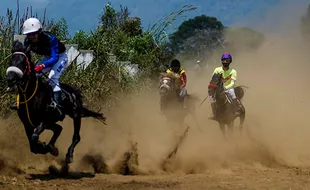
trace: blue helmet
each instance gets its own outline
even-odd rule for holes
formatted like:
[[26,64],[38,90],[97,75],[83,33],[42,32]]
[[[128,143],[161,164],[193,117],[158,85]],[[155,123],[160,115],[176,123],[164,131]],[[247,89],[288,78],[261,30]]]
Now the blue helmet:
[[221,58],[222,61],[228,59],[230,59],[230,62],[232,62],[232,58],[231,54],[230,54],[226,52],[226,53],[223,54]]

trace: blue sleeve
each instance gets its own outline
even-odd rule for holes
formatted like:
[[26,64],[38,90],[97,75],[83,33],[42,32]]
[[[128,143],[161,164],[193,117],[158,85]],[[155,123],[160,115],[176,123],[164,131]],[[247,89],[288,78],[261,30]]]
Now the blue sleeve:
[[51,36],[50,43],[51,58],[48,60],[44,62],[45,67],[51,66],[58,62],[59,58],[58,45],[58,41],[56,37],[55,36]]

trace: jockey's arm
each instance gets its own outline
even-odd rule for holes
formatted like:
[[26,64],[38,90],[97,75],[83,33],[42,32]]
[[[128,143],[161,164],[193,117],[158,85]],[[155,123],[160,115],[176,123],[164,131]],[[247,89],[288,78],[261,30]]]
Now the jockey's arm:
[[184,71],[181,75],[180,79],[181,77],[181,81],[182,83],[180,87],[180,88],[184,88],[186,85],[187,81],[187,77],[185,72]]
[[50,40],[50,44],[51,58],[44,62],[45,67],[51,66],[55,64],[59,59],[58,45],[58,41],[56,37],[54,36],[52,36]]
[[235,80],[231,80],[230,84],[225,87],[226,90],[233,88],[235,84]]
[[231,74],[231,80],[230,84],[226,86],[226,89],[230,89],[233,88],[237,79],[237,72],[234,70]]

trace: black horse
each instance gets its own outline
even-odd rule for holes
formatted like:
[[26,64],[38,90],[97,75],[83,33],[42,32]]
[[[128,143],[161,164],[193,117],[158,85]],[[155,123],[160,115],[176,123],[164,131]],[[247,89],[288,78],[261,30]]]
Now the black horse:
[[[242,105],[242,109],[241,107],[240,111],[237,115],[235,107],[232,101],[233,101],[229,94],[225,93],[224,87],[222,79],[222,74],[214,74],[208,86],[208,95],[215,98],[217,110],[216,112],[217,120],[220,126],[220,128],[224,137],[226,138],[226,134],[225,125],[227,125],[230,132],[231,133],[232,133],[234,124],[234,120],[238,117],[240,118],[240,123],[239,127],[240,133],[243,128],[243,124],[245,119],[245,109]],[[244,95],[244,91],[243,86],[238,86],[234,88],[236,96],[240,102]]]
[[[14,41],[12,51],[12,61],[6,72],[6,77],[8,85],[8,91],[12,91],[17,89],[18,93],[17,98],[17,112],[20,119],[24,126],[25,131],[29,141],[31,153],[40,154],[45,154],[49,153],[57,157],[59,153],[58,150],[55,146],[55,142],[61,133],[63,127],[55,123],[63,120],[65,116],[60,118],[59,112],[54,106],[50,106],[53,104],[53,94],[52,89],[48,82],[36,74],[34,70],[34,65],[31,61],[30,46],[26,47],[19,41]],[[101,113],[97,113],[88,109],[83,106],[82,94],[79,89],[67,84],[60,84],[62,91],[62,100],[60,104],[63,109],[63,113],[71,117],[74,123],[74,132],[72,142],[67,152],[65,161],[68,164],[73,162],[73,153],[76,146],[80,141],[80,137],[81,117],[93,117],[104,122],[106,118]],[[39,141],[39,135],[46,129],[53,131],[53,135],[48,144]]]

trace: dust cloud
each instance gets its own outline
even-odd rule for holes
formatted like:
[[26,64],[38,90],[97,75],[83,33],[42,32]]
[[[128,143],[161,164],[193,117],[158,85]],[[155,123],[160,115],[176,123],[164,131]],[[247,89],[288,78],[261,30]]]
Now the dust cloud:
[[[299,19],[306,6],[292,6],[288,3],[272,9],[266,18],[259,20],[254,16],[247,21],[255,20],[257,29],[266,33],[266,39],[264,43],[258,50],[249,52],[242,52],[234,56],[232,66],[238,73],[238,83],[251,87],[246,91],[243,103],[246,109],[246,120],[245,131],[241,137],[236,129],[233,140],[224,141],[217,123],[206,118],[211,114],[210,104],[206,101],[196,112],[198,123],[189,115],[185,123],[191,127],[169,167],[164,170],[163,163],[176,145],[178,136],[183,133],[184,127],[174,127],[167,124],[165,117],[159,113],[159,97],[156,89],[150,89],[125,99],[120,107],[112,112],[107,112],[108,126],[102,125],[98,122],[91,119],[82,119],[81,141],[78,145],[74,154],[75,158],[72,168],[78,170],[89,170],[94,162],[102,162],[103,173],[122,173],[120,163],[124,161],[124,154],[129,151],[135,155],[134,163],[136,174],[189,173],[202,173],[209,170],[218,171],[229,170],[235,167],[275,167],[283,165],[294,166],[310,166],[310,152],[307,146],[310,142],[308,136],[310,132],[307,120],[310,90],[307,85],[310,56],[308,52],[309,48],[307,43],[302,40],[299,28]],[[53,157],[49,155],[44,156],[31,154],[28,145],[22,126],[17,119],[13,125],[8,121],[1,121],[4,127],[0,131],[0,142],[1,152],[0,156],[9,167],[10,162],[18,163],[19,168],[24,171],[31,169],[40,171],[53,162]],[[203,100],[207,94],[207,85],[209,81],[214,67],[220,65],[220,61],[213,65],[199,77],[188,71],[188,93],[197,95]],[[56,144],[60,150],[59,159],[64,157],[73,135],[73,124],[71,119],[66,119],[63,124],[64,130]],[[49,132],[42,137],[47,140],[50,136]],[[97,159],[90,159],[91,155]]]

